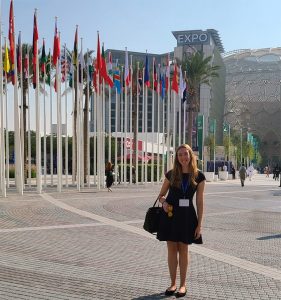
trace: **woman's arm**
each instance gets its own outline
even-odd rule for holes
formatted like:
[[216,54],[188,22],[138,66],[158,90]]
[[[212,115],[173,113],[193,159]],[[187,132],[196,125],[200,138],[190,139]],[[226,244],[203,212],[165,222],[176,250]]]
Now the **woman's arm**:
[[169,189],[170,185],[170,183],[168,179],[166,177],[163,183],[158,197],[159,201],[163,206],[164,211],[167,212],[168,212],[168,203],[166,201],[165,195],[166,195]]
[[196,194],[196,202],[198,221],[198,225],[195,231],[195,237],[196,239],[200,237],[201,233],[201,229],[203,217],[204,209],[204,195],[205,181],[206,180],[202,181],[198,184]]

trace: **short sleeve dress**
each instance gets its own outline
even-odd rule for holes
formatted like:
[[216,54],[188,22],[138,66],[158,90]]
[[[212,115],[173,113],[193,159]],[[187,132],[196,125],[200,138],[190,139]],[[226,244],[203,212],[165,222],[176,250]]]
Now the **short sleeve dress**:
[[[202,244],[202,237],[196,239],[194,238],[195,232],[198,222],[197,214],[194,207],[193,202],[193,197],[196,191],[197,187],[193,187],[188,183],[190,174],[184,172],[183,177],[183,182],[187,183],[184,185],[182,184],[180,188],[170,186],[168,194],[166,198],[167,203],[173,206],[172,216],[170,218],[163,208],[160,218],[160,224],[159,229],[157,235],[157,239],[161,241],[167,241],[182,242],[186,244]],[[196,181],[198,184],[206,179],[204,175],[201,171],[198,171],[198,175]],[[188,199],[188,206],[179,206],[179,199]],[[165,174],[165,177],[170,181],[172,173],[172,169]]]

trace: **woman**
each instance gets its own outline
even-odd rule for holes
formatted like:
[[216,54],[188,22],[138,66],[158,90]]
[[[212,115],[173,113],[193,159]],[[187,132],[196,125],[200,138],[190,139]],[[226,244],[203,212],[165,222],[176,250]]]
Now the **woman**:
[[111,187],[114,181],[113,174],[113,166],[111,162],[108,162],[105,169],[106,181],[106,186],[108,190],[108,192],[112,192]]
[[[189,145],[184,144],[177,148],[173,169],[169,171],[165,174],[165,179],[158,197],[163,207],[163,212],[160,219],[160,229],[158,230],[157,237],[160,241],[167,241],[168,257],[168,264],[171,281],[171,284],[165,292],[165,296],[171,296],[177,291],[176,278],[177,268],[179,264],[180,276],[180,285],[175,297],[184,297],[186,294],[186,278],[188,263],[188,245],[193,243],[202,244],[201,229],[203,214],[203,206],[204,196],[205,178],[204,174],[197,169],[197,164],[195,155]],[[196,199],[197,215],[193,204],[193,196],[196,191]]]

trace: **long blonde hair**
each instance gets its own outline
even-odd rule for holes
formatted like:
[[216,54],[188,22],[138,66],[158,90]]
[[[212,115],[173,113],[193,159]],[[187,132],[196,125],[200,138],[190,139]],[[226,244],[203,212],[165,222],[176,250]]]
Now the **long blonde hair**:
[[180,187],[182,180],[182,167],[178,159],[178,152],[179,150],[184,148],[185,149],[189,152],[190,160],[189,164],[188,166],[190,175],[191,175],[189,179],[192,186],[195,187],[197,184],[195,180],[198,175],[198,171],[196,157],[190,146],[187,144],[181,144],[176,150],[172,172],[171,180],[170,181],[172,186]]

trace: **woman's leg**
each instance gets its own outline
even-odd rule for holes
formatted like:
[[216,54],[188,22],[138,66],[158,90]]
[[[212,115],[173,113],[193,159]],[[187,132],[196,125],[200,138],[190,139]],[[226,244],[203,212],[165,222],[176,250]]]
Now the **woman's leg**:
[[188,245],[181,242],[178,243],[179,255],[179,260],[180,278],[180,288],[179,292],[185,292],[186,288],[186,278],[188,263]]
[[178,261],[177,258],[178,247],[178,243],[177,242],[167,241],[168,255],[168,264],[171,281],[171,285],[169,289],[173,291],[176,287],[176,277]]

